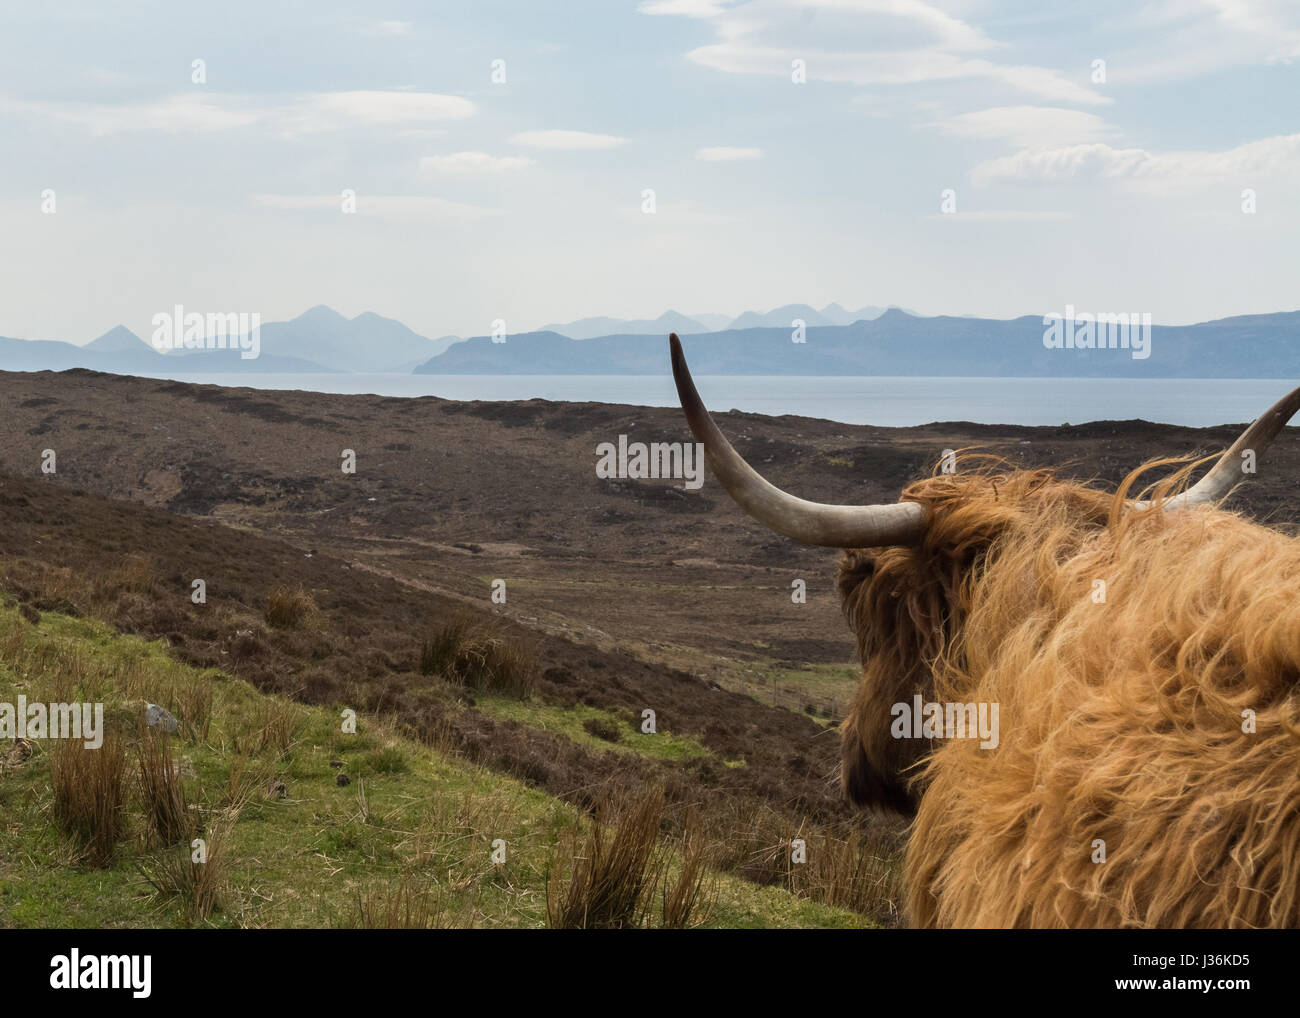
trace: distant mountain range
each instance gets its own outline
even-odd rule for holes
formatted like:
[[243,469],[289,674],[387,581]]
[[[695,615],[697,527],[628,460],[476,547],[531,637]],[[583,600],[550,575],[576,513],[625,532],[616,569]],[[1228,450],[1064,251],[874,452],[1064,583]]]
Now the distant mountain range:
[[[120,324],[82,347],[63,342],[0,338],[0,370],[32,371],[86,368],[113,373],[169,377],[205,373],[244,373],[589,374],[662,375],[667,369],[666,334],[673,330],[684,336],[692,370],[701,375],[1084,377],[1154,378],[1167,377],[1300,378],[1300,311],[1241,316],[1187,326],[1148,326],[1132,340],[1150,350],[1047,348],[1042,314],[1006,320],[948,316],[921,317],[898,308],[867,307],[850,312],[835,304],[819,309],[795,303],[765,313],[745,312],[721,330],[708,329],[724,317],[711,314],[688,316],[670,311],[653,320],[592,318],[546,330],[508,335],[504,344],[488,337],[427,339],[395,320],[369,312],[348,319],[322,304],[289,321],[261,325],[261,356],[245,360],[238,349],[161,352]],[[804,342],[793,342],[795,319],[805,322]],[[638,329],[594,336],[593,329]]]
[[[0,338],[0,370],[34,371],[85,368],[120,374],[160,375],[202,373],[314,373],[319,372],[410,373],[462,340],[454,334],[431,339],[419,335],[400,322],[368,311],[349,319],[325,305],[319,305],[288,321],[264,323],[260,331],[260,356],[246,359],[235,350],[174,350],[162,352],[121,324],[83,346],[64,342]],[[584,340],[612,335],[700,334],[732,327],[736,321],[787,327],[794,318],[804,317],[809,325],[841,324],[878,315],[884,309],[869,307],[850,314],[834,303],[818,312],[805,305],[791,305],[762,314],[748,311],[738,317],[709,313],[690,317],[671,310],[656,318],[643,320],[596,317],[544,328],[572,339]]]
[[367,311],[350,320],[322,304],[289,321],[261,325],[259,357],[244,359],[238,349],[159,351],[121,324],[83,346],[54,341],[23,340],[0,337],[0,370],[33,371],[80,367],[121,374],[159,375],[201,373],[409,372],[459,340],[452,335],[433,340],[422,337],[399,322]]
[[[617,334],[629,335],[660,334],[666,335],[672,331],[684,335],[713,331],[710,326],[699,320],[671,310],[655,319],[622,319],[607,317],[592,317],[565,324],[547,324],[537,332],[553,332],[574,340],[583,340]],[[716,322],[718,318],[723,318],[725,323],[731,320],[723,316],[705,315]]]
[[552,332],[569,338],[582,340],[615,335],[666,335],[672,331],[684,335],[759,327],[791,328],[795,319],[803,320],[807,326],[845,325],[860,320],[871,320],[880,316],[888,308],[868,306],[854,312],[847,311],[838,304],[833,303],[818,311],[808,305],[798,304],[787,305],[765,312],[747,311],[734,318],[725,314],[709,313],[687,316],[671,310],[655,319],[623,319],[607,317],[594,317],[563,324],[548,324],[535,332]]
[[[686,338],[685,347],[692,370],[698,375],[1045,377],[1175,377],[1300,378],[1300,312],[1242,316],[1188,326],[1151,326],[1133,335],[1132,344],[1146,346],[1147,357],[1141,349],[1047,348],[1042,314],[1004,320],[944,316],[923,318],[892,308],[873,320],[844,325],[808,326],[803,344],[794,342],[788,325],[734,329]],[[585,374],[662,375],[668,368],[664,336],[617,335],[579,342],[551,331],[508,336],[503,344],[481,336],[459,343],[415,370],[420,374]]]
[[[261,344],[263,353],[295,357],[321,365],[324,370],[351,372],[409,372],[415,367],[442,352],[458,340],[455,336],[433,340],[420,336],[398,321],[368,311],[349,320],[327,306],[319,305],[286,322],[264,324],[261,328]],[[206,352],[192,353],[188,356],[206,356]]]

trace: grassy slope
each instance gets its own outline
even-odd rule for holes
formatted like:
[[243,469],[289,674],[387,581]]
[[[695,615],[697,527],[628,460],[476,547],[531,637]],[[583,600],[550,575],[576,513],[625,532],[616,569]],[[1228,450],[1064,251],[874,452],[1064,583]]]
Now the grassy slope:
[[[225,814],[236,786],[251,794],[234,825],[229,850],[230,874],[221,909],[207,921],[219,926],[322,926],[355,924],[363,895],[386,899],[403,879],[436,888],[447,925],[534,927],[545,926],[546,872],[559,844],[589,822],[574,809],[545,794],[416,742],[382,719],[362,715],[356,735],[344,735],[334,711],[291,704],[214,670],[198,671],[173,661],[163,645],[118,635],[100,623],[48,613],[34,626],[9,607],[0,608],[0,700],[104,701],[109,717],[138,718],[145,700],[160,703],[188,722],[211,714],[206,733],[183,730],[174,749],[190,800],[207,819]],[[177,896],[156,894],[141,872],[163,851],[147,844],[142,802],[134,785],[126,800],[127,825],[110,869],[96,870],[78,861],[77,848],[53,821],[48,742],[33,741],[33,756],[21,761],[8,740],[0,742],[0,927],[184,926],[186,917]],[[720,874],[708,926],[863,926],[864,917]],[[574,739],[593,739],[581,727],[582,717],[556,718],[555,727]],[[498,867],[489,860],[493,840],[505,839],[507,862]],[[522,708],[499,700],[491,706],[504,715]],[[697,748],[684,739],[672,752],[692,754]],[[283,795],[265,792],[276,781],[284,785]],[[136,754],[128,748],[128,769],[135,774]],[[345,787],[336,783],[340,769],[352,779]]]

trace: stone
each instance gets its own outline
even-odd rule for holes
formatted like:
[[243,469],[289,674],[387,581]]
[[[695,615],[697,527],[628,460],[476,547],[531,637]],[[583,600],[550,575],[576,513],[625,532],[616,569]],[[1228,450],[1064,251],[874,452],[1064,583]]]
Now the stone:
[[150,728],[161,729],[170,734],[175,734],[178,730],[178,720],[169,712],[157,704],[147,703],[146,708],[146,722]]

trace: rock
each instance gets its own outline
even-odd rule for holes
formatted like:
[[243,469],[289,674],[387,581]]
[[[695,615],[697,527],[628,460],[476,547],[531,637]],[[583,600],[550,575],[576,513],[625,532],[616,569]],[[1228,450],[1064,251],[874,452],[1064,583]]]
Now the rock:
[[149,727],[163,730],[170,734],[175,734],[178,730],[178,721],[169,711],[155,704],[150,703],[146,705],[146,721]]
[[341,787],[350,785],[351,781],[350,777],[345,773],[340,772],[336,777],[336,784]]

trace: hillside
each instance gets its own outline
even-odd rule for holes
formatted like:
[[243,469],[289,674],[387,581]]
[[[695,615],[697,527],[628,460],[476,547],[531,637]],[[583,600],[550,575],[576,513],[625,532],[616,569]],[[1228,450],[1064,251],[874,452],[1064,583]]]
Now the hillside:
[[[611,800],[635,804],[662,793],[664,852],[693,839],[736,904],[725,922],[896,923],[899,823],[852,813],[838,796],[836,722],[856,682],[853,645],[833,590],[837,553],[795,545],[750,522],[709,480],[696,492],[668,483],[597,479],[594,446],[622,435],[679,442],[685,429],[677,410],[591,404],[481,403],[233,389],[78,372],[0,375],[8,400],[0,437],[0,662],[0,683],[42,670],[88,681],[129,714],[150,697],[190,723],[212,686],[211,730],[177,748],[194,799],[221,813],[231,771],[250,746],[260,765],[281,767],[284,804],[250,804],[234,827],[238,856],[258,858],[284,840],[287,861],[248,881],[216,923],[354,922],[353,903],[303,904],[322,857],[358,895],[368,866],[389,880],[425,879],[400,836],[421,830],[433,774],[453,789],[499,789],[520,822],[503,837],[528,845],[505,890],[478,856],[432,856],[467,881],[455,923],[538,925],[538,871],[560,840],[527,840],[521,829],[574,830],[569,819]],[[719,425],[773,482],[824,501],[888,501],[946,450],[980,444],[1023,465],[1047,465],[1110,485],[1151,456],[1217,451],[1237,436],[1237,424],[1202,431],[1130,421],[1047,428],[939,424],[907,429],[859,427],[802,418],[719,413]],[[42,867],[76,861],[68,836],[31,823],[50,809],[45,761],[9,743],[1,749],[0,811],[24,819],[0,828],[0,857]],[[19,925],[101,918],[85,892],[99,878],[84,868],[16,872],[0,861],[0,922]],[[1300,437],[1290,428],[1232,504],[1278,526],[1299,522]],[[149,856],[135,804],[106,889],[127,895],[134,863]],[[350,757],[327,728],[344,708],[356,709],[371,740]],[[57,904],[40,914],[13,905],[15,889],[40,880]],[[821,869],[789,866],[787,846],[802,837]],[[109,896],[126,923],[149,922],[139,901]],[[275,885],[277,907],[258,903],[251,889]],[[807,581],[807,604],[791,603],[792,579]],[[357,473],[339,471],[341,450],[357,453]],[[41,474],[44,449],[57,450],[57,473]],[[814,904],[846,908],[858,917],[805,911]],[[206,604],[191,602],[193,579],[206,581]],[[784,897],[742,904],[755,887]],[[639,729],[645,709],[657,715],[653,737]],[[506,603],[492,602],[493,581],[504,581]],[[354,784],[329,784],[339,768]],[[157,914],[179,922],[173,902]],[[86,664],[101,651],[115,664]],[[481,674],[465,662],[495,661]]]
[[[400,724],[362,714],[355,734],[342,733],[334,709],[302,707],[215,670],[178,665],[165,645],[117,635],[102,623],[46,612],[36,621],[0,607],[0,701],[14,702],[20,692],[67,702],[93,698],[105,703],[112,735],[93,760],[116,759],[121,775],[121,814],[108,861],[93,865],[85,859],[82,838],[61,828],[57,776],[78,753],[63,743],[35,740],[0,746],[0,927],[107,929],[201,925],[225,927],[547,926],[547,880],[563,881],[565,853],[586,840],[592,823],[582,812],[539,791],[403,734]],[[771,887],[712,872],[692,926],[864,926],[864,917]],[[646,895],[644,924],[663,924],[662,897],[681,878],[683,855],[666,841],[659,857],[660,899]],[[180,805],[175,836],[160,831],[161,790],[131,773],[138,766],[142,777],[162,765]],[[176,737],[160,737],[142,725],[144,700],[165,705],[181,720]],[[202,841],[207,861],[190,869],[191,834]],[[504,848],[504,860],[493,861],[494,844]]]

